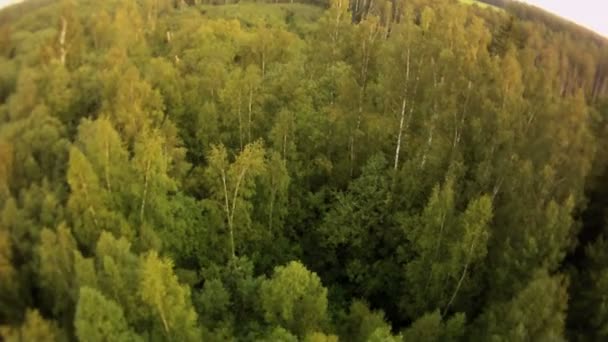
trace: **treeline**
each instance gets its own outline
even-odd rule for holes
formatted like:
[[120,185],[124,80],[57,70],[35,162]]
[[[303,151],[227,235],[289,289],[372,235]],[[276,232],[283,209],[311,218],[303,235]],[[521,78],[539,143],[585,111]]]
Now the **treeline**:
[[[605,41],[577,40],[575,32],[557,32],[541,22],[521,20],[505,12],[450,1],[352,2],[334,0],[325,9],[299,4],[257,4],[267,15],[243,21],[212,16],[212,5],[164,0],[120,1],[68,1],[34,2],[8,8],[0,25],[0,335],[4,340],[161,341],[237,340],[252,341],[452,341],[602,340],[607,337],[605,304],[608,263],[605,236],[605,118],[608,113],[601,55],[607,51]],[[224,6],[242,14],[252,6]]]
[[[530,45],[535,47],[539,52],[539,58],[543,58],[543,54],[550,53],[542,50],[548,45],[555,45],[560,55],[560,76],[562,93],[572,93],[579,88],[583,88],[588,98],[593,102],[608,95],[608,52],[606,38],[573,23],[550,14],[536,7],[514,1],[507,1],[504,6],[505,10],[512,16],[511,20],[500,27],[500,39],[510,39],[517,42],[519,46]],[[517,18],[516,22],[512,18]]]

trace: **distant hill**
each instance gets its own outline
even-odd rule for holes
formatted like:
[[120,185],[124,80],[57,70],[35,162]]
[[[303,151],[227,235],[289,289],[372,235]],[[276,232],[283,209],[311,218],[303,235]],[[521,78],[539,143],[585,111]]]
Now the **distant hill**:
[[520,1],[506,0],[474,0],[482,3],[505,9],[521,20],[527,20],[542,23],[555,31],[568,31],[572,33],[575,33],[585,39],[596,39],[608,43],[608,38],[605,37],[589,29],[567,19],[560,17],[541,8]]

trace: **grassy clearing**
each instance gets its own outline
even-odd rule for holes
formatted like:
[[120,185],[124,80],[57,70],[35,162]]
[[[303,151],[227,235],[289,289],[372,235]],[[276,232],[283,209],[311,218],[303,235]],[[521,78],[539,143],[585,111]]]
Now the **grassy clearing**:
[[247,26],[253,26],[259,21],[263,20],[273,25],[285,24],[291,29],[299,33],[307,33],[322,14],[323,10],[316,6],[295,3],[291,4],[282,3],[280,4],[256,3],[241,3],[239,4],[217,5],[204,5],[200,6],[201,11],[207,17],[211,19],[223,18],[226,19],[236,19]]
[[502,9],[476,0],[458,0],[462,3],[468,5],[473,5],[478,6],[482,8],[486,8],[496,10],[502,10]]

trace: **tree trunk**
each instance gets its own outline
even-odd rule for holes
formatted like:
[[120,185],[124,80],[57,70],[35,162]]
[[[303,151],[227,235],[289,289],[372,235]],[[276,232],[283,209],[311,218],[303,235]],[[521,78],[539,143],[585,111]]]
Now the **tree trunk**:
[[446,216],[446,215],[445,211],[442,215],[442,219],[441,221],[439,234],[436,248],[435,249],[434,257],[431,261],[431,265],[425,286],[425,294],[431,281],[433,273],[432,263],[438,260],[439,258],[439,253],[442,241],[445,224]]
[[454,151],[460,141],[465,119],[467,107],[469,100],[470,91],[473,83],[469,80],[467,88],[467,92],[463,106],[463,108],[460,119],[459,121],[456,112],[454,112],[454,129],[453,146]]
[[110,193],[112,192],[111,187],[109,172],[109,166],[110,162],[109,155],[109,143],[106,139],[105,144],[105,164],[106,162],[105,169],[105,179],[107,188]]
[[262,54],[261,65],[261,75],[263,79],[265,75],[266,60],[265,59],[265,53],[263,50]]
[[144,219],[144,215],[146,200],[148,188],[149,178],[149,170],[151,165],[151,161],[152,160],[148,159],[144,176],[144,187],[142,197],[142,201],[140,211],[140,223],[142,223],[143,225]]
[[62,65],[65,65],[65,63],[67,52],[65,44],[66,37],[68,24],[66,19],[62,15],[61,19],[61,23],[62,25],[59,42],[60,46],[60,61]]
[[286,160],[286,156],[287,140],[287,131],[286,129],[283,135],[283,158],[284,162]]
[[[341,19],[342,14],[339,10],[336,19],[335,24],[335,28],[334,32],[332,36],[332,57],[336,58],[336,45],[339,39],[339,30]],[[341,9],[344,0],[338,0],[338,8]]]
[[273,233],[272,232],[273,228],[273,215],[275,198],[276,194],[276,190],[274,188],[274,184],[272,184],[273,189],[271,190],[271,194],[269,212],[269,232]]
[[[433,110],[429,122],[430,125],[429,130],[429,134],[425,148],[423,154],[421,163],[420,168],[424,168],[426,161],[428,152],[429,152],[432,146],[433,137],[434,131],[434,125],[436,120],[437,112],[437,103],[435,98],[433,101]],[[437,88],[437,78],[435,72],[433,72],[433,89],[436,90]],[[435,67],[435,63],[432,59],[432,66]],[[437,95],[436,93],[433,95]],[[443,83],[443,78],[442,81]]]
[[240,151],[244,150],[243,149],[243,138],[242,125],[241,106],[241,99],[242,93],[241,95],[241,90],[239,90],[238,95],[238,100],[237,104],[238,106],[237,110],[239,129],[239,141]]
[[431,127],[429,129],[429,134],[423,155],[421,163],[420,168],[424,168],[426,161],[428,152],[429,152],[432,145],[434,129],[434,119],[435,113],[433,112],[430,123]]
[[[247,171],[247,168],[244,168],[238,178],[235,186],[234,193],[232,200],[232,208],[231,208],[228,220],[229,222],[230,235],[231,245],[231,251],[233,259],[236,257],[235,254],[234,230],[233,224],[234,222],[234,214],[236,210],[236,204],[240,188],[240,184],[245,175]],[[225,180],[224,176],[224,187],[226,190]],[[228,200],[225,202],[228,203]],[[227,197],[227,190],[226,193]]]
[[356,137],[361,125],[363,112],[363,106],[366,96],[368,72],[371,50],[379,32],[378,24],[376,24],[363,44],[362,48],[363,52],[363,61],[360,72],[360,87],[358,105],[357,120],[355,130],[351,133],[350,150],[350,158],[351,160],[350,175],[352,178],[353,174],[355,161]]
[[222,168],[221,172],[224,194],[225,204],[224,208],[226,213],[227,222],[229,231],[230,242],[232,259],[236,258],[235,257],[235,249],[233,229],[232,222],[232,216],[230,212],[229,198],[228,195],[226,177],[225,172]]
[[97,222],[96,212],[91,204],[91,203],[86,183],[83,178],[81,174],[79,174],[79,176],[85,196],[85,198],[88,203],[89,204],[88,209],[91,213],[93,220],[93,222],[96,228],[99,228],[98,221]]
[[465,265],[462,273],[455,289],[449,301],[446,306],[442,315],[443,316],[445,315],[456,297],[461,287],[463,281],[466,276],[471,259],[475,246],[477,238],[480,232],[477,232],[471,242],[468,255],[467,254]]
[[404,121],[405,121],[405,116],[407,100],[408,85],[410,69],[410,51],[409,47],[407,51],[406,72],[406,77],[403,96],[402,103],[400,121],[397,142],[395,153],[394,164],[394,170],[397,170],[399,161],[399,156],[400,152]]
[[406,98],[404,97],[402,101],[402,104],[400,120],[398,134],[397,143],[395,151],[394,164],[394,170],[398,170],[399,158],[400,150],[403,131],[403,127],[405,119],[406,103]]
[[162,323],[163,321],[163,325],[165,332],[166,333],[168,334],[169,333],[169,329],[168,324],[165,317],[164,312],[164,310],[159,305],[159,311],[161,318]]
[[248,105],[248,143],[251,143],[251,135],[252,117],[252,108],[253,92],[253,88],[254,87],[250,86],[249,98]]

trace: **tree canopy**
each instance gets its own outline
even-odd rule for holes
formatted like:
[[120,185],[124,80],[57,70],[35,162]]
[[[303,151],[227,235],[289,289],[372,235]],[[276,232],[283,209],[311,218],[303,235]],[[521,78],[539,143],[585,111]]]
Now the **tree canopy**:
[[188,0],[95,1],[89,0],[27,0],[0,10],[0,341],[562,341],[595,341],[608,339],[608,168],[608,40],[525,4],[502,0],[349,0],[266,1]]

